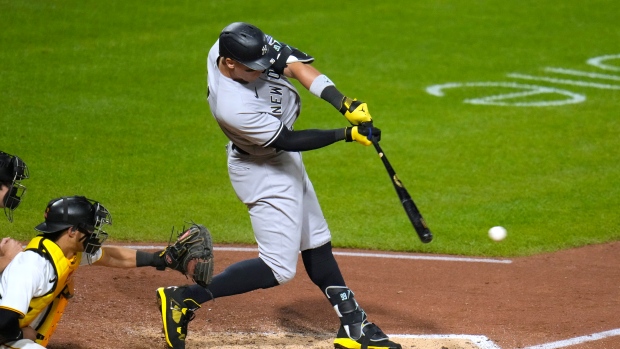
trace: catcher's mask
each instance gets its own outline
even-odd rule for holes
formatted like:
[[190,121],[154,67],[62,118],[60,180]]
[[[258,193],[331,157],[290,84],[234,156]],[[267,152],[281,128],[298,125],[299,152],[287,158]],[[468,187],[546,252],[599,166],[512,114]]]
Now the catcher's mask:
[[44,234],[52,234],[73,227],[85,235],[81,240],[84,247],[84,252],[90,255],[98,251],[102,244],[107,239],[108,235],[103,229],[105,224],[112,224],[112,217],[108,210],[98,202],[87,198],[83,196],[73,196],[54,199],[49,202],[45,211],[45,221],[34,228]]
[[24,179],[29,178],[29,173],[27,165],[19,157],[0,151],[0,183],[9,189],[2,199],[5,215],[10,222],[13,222],[13,211],[19,206],[22,197],[26,191],[26,187],[20,182]]

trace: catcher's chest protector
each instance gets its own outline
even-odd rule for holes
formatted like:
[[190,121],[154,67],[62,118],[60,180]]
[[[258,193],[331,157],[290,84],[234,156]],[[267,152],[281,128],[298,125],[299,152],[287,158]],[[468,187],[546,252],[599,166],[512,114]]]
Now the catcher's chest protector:
[[[35,237],[27,246],[25,251],[32,251],[41,255],[47,259],[53,266],[56,273],[56,278],[54,286],[49,293],[40,297],[33,298],[29,305],[29,310],[25,317],[19,321],[20,327],[26,327],[51,304],[53,305],[47,309],[45,317],[35,329],[39,333],[37,341],[38,344],[45,346],[56,327],[56,323],[59,321],[66,304],[66,297],[62,294],[71,293],[74,291],[65,289],[70,285],[71,276],[79,266],[82,258],[82,253],[78,253],[71,259],[67,259],[59,246],[52,241],[42,237]],[[61,301],[64,297],[65,301]]]

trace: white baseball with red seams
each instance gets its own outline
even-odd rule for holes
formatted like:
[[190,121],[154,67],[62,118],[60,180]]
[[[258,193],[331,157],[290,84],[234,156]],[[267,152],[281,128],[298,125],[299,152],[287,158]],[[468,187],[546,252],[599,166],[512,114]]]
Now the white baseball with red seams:
[[490,229],[489,229],[488,233],[490,238],[495,241],[502,241],[507,235],[507,231],[504,227],[500,226],[495,226]]

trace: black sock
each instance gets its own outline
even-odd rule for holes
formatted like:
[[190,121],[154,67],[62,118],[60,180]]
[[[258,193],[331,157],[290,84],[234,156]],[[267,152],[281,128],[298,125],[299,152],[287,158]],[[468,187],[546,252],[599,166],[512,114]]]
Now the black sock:
[[270,267],[260,258],[256,258],[239,262],[231,265],[221,273],[213,277],[212,281],[206,289],[201,286],[196,284],[192,285],[185,290],[183,294],[184,297],[193,299],[200,304],[204,303],[214,298],[222,297],[249,292],[257,289],[273,287],[279,285]]
[[314,249],[302,251],[302,259],[307,273],[313,283],[319,287],[324,294],[327,287],[332,286],[346,286],[343,277],[336,261],[333,255],[332,250],[331,241],[319,247]]

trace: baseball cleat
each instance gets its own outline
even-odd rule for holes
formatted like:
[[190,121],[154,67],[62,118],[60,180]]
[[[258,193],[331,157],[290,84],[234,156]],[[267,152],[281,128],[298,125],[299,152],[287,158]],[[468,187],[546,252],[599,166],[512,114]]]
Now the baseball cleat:
[[[390,341],[388,336],[384,334],[378,326],[373,323],[364,320],[363,330],[362,328],[363,334],[360,339],[356,340],[350,338],[343,326],[341,326],[334,341],[334,347],[337,349],[402,349],[400,344]],[[370,339],[366,336],[370,336]]]
[[201,306],[191,298],[183,298],[182,293],[183,287],[170,286],[172,287],[162,287],[157,289],[157,295],[159,302],[163,325],[163,330],[167,344],[170,348],[179,349],[184,349],[188,323],[195,317],[194,311]]

